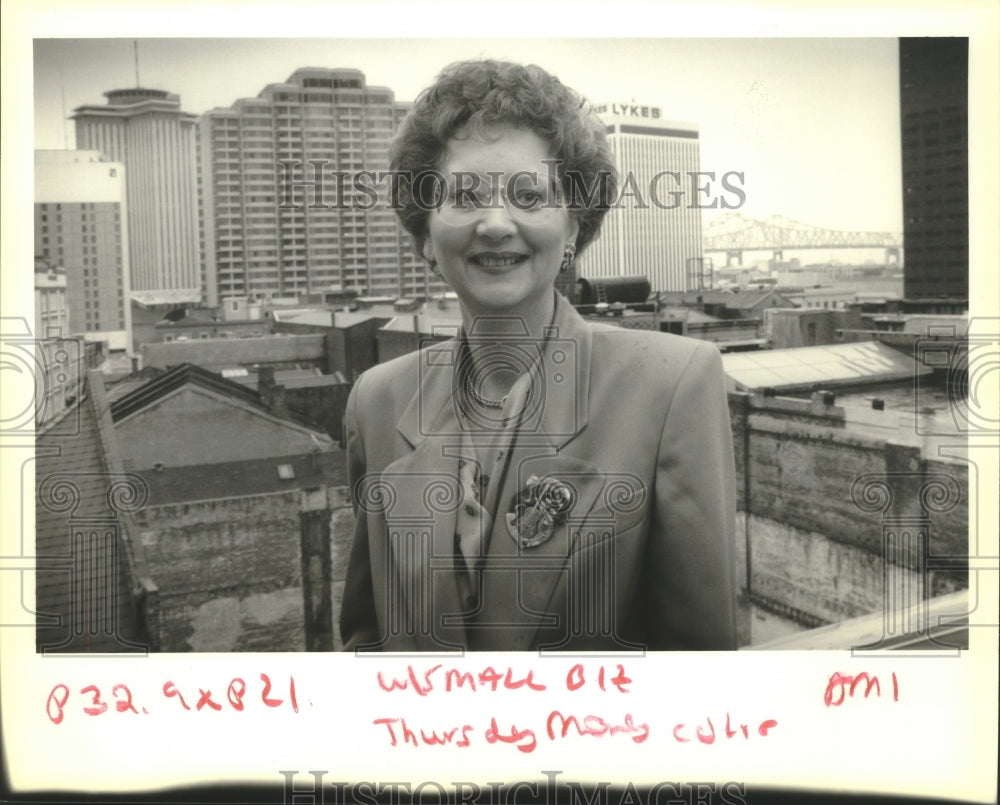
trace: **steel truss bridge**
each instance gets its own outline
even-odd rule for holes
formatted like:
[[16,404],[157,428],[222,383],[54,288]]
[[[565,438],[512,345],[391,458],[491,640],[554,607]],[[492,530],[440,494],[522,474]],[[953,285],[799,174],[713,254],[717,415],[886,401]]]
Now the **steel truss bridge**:
[[850,248],[883,248],[886,252],[886,261],[899,263],[903,246],[902,234],[889,232],[825,230],[781,215],[773,215],[763,219],[755,219],[740,213],[728,213],[711,221],[703,227],[703,252],[725,252],[727,267],[734,257],[741,266],[743,251],[771,251],[775,260],[783,260],[783,250]]

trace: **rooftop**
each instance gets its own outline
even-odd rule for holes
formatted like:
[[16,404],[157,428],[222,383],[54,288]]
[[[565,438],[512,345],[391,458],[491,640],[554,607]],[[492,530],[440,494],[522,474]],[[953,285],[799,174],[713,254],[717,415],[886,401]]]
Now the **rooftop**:
[[329,327],[333,325],[333,312],[328,309],[292,309],[290,310],[275,310],[271,313],[274,322],[278,323],[301,324],[315,325]]
[[[339,385],[347,382],[344,376],[338,371],[331,374],[324,374],[315,369],[291,369],[283,370],[279,369],[274,371],[274,377],[275,385],[290,389]],[[259,374],[243,367],[231,370],[223,370],[223,376],[232,381],[253,389],[258,388]]]
[[196,289],[176,289],[172,290],[132,291],[130,295],[132,301],[144,307],[164,305],[196,304],[200,302],[200,291]]
[[[175,503],[240,497],[319,487],[342,486],[346,484],[346,462],[342,452],[336,448],[328,452],[181,467],[166,467],[161,470],[144,470],[139,473],[149,486],[149,507]],[[285,466],[279,475],[279,466]]]
[[698,304],[715,305],[723,305],[732,309],[747,309],[752,307],[772,296],[776,296],[779,301],[788,301],[773,289],[762,290],[732,291],[709,290],[678,292],[660,292],[659,297],[662,304],[673,304],[694,305]]
[[400,332],[417,333],[447,338],[455,336],[461,324],[461,317],[458,311],[423,311],[398,315],[383,326],[383,330],[393,332]]
[[[257,391],[213,372],[191,364],[181,364],[170,369],[112,402],[110,408],[112,419],[116,423],[153,404],[185,385],[194,384],[213,392],[224,395],[260,412],[275,416]],[[278,417],[318,432],[322,432],[318,425],[305,417],[290,411]]]
[[722,358],[724,370],[732,391],[748,391],[758,389],[772,389],[778,393],[844,386],[856,386],[895,382],[933,373],[931,369],[922,366],[912,358],[880,342],[873,341],[789,349],[767,350],[723,354]]
[[118,330],[114,331],[96,331],[83,333],[82,335],[85,341],[92,342],[101,342],[107,343],[109,351],[123,351],[127,349],[128,345],[128,332],[125,330]]

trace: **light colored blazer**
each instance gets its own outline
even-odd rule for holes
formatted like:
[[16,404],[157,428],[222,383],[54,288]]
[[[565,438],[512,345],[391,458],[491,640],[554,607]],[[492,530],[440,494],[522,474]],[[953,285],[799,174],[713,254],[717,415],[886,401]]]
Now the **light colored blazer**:
[[[500,650],[736,649],[735,503],[733,446],[720,356],[714,345],[681,337],[586,323],[563,297],[557,296],[554,336],[546,342],[533,392],[499,483],[496,514],[482,571],[479,604],[461,598],[455,574],[455,520],[460,498],[457,473],[460,432],[453,387],[460,340],[439,343],[368,370],[357,380],[345,415],[346,445],[357,522],[343,597],[341,629],[346,648],[394,651]],[[505,516],[514,497],[532,476],[557,479],[574,489],[573,506],[546,543],[525,549],[512,538]]]

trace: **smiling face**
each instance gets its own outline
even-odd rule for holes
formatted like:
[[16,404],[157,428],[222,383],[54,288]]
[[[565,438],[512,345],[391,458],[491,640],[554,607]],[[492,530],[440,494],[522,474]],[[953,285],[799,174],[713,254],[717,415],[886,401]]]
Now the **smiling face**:
[[[554,195],[555,189],[548,183],[554,169],[548,143],[531,131],[510,127],[496,130],[489,139],[475,133],[450,141],[441,170],[453,192],[458,187],[459,193],[445,201],[443,209],[430,212],[423,255],[436,263],[440,273],[458,296],[467,319],[483,316],[521,316],[532,332],[547,324],[553,307],[553,288],[567,244],[575,241],[578,229],[577,223]],[[461,189],[478,184],[478,193],[461,193]],[[501,187],[504,193],[489,193],[490,185]]]

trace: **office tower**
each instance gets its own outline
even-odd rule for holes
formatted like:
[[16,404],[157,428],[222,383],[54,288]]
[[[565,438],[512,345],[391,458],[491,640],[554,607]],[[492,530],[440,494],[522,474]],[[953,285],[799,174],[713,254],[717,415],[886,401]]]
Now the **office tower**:
[[909,308],[941,313],[960,312],[968,308],[969,237],[968,224],[968,39],[964,38],[900,38],[899,49],[904,236],[904,305]]
[[661,108],[634,104],[605,103],[594,108],[607,125],[607,136],[620,173],[618,204],[607,215],[599,238],[588,248],[579,261],[578,274],[586,278],[646,275],[654,291],[683,291],[689,288],[689,276],[702,257],[701,212],[696,204],[711,204],[709,194],[693,194],[692,185],[698,181],[704,187],[708,177],[698,178],[700,155],[698,131],[695,125],[664,120]]
[[160,90],[134,88],[106,92],[107,106],[79,106],[74,113],[77,148],[98,150],[110,159],[124,164],[126,169],[132,287],[136,290],[200,290],[202,286],[200,257],[195,138],[195,116],[181,111],[179,96]]
[[130,272],[125,170],[120,163],[104,161],[97,151],[55,150],[35,151],[34,239],[36,256],[45,260],[51,267],[64,269],[68,328],[62,335],[131,330]]
[[199,144],[202,172],[206,272],[220,299],[237,296],[271,297],[351,291],[361,295],[423,296],[444,289],[419,258],[388,204],[389,183],[365,174],[359,182],[372,191],[355,189],[355,176],[388,169],[388,146],[407,107],[396,102],[390,89],[367,86],[363,72],[353,69],[301,68],[283,83],[267,85],[256,98],[240,99],[229,108],[214,108],[201,117]]

